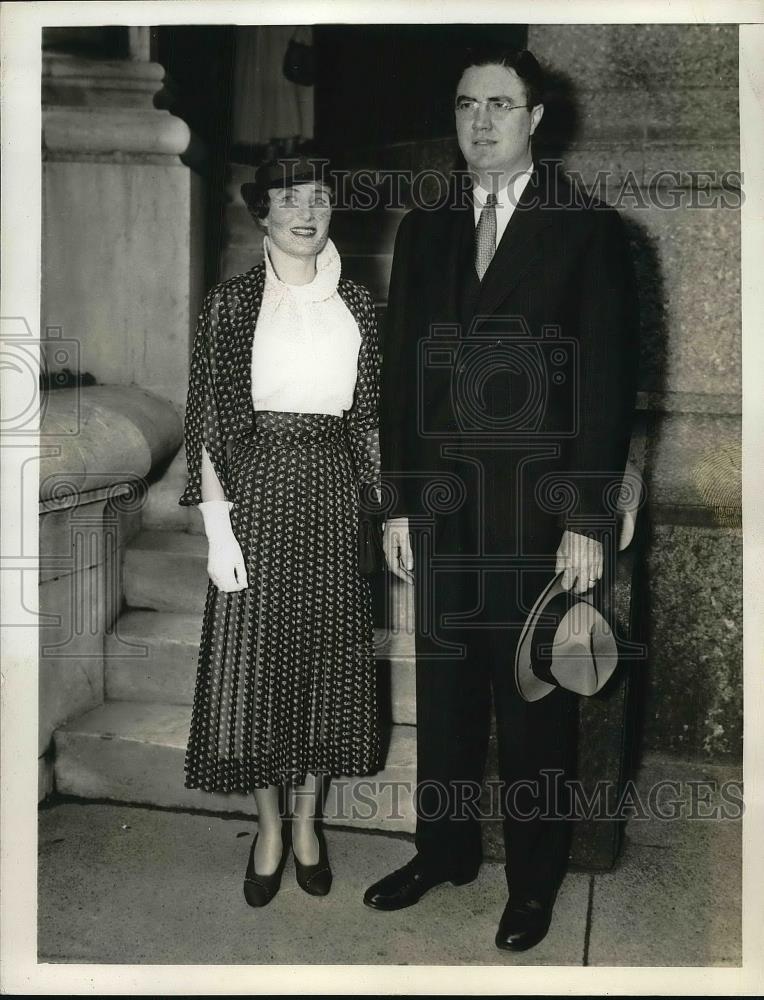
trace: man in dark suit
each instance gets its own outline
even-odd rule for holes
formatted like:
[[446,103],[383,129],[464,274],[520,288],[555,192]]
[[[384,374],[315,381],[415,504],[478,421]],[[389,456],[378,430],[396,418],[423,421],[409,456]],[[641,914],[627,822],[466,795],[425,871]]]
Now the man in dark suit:
[[546,934],[569,852],[570,804],[565,781],[574,775],[577,698],[561,687],[535,703],[523,700],[514,683],[513,656],[522,625],[545,584],[560,571],[566,588],[585,594],[610,570],[615,522],[613,498],[626,464],[634,399],[637,339],[636,308],[627,242],[619,215],[604,205],[580,205],[558,169],[532,161],[531,139],[543,116],[543,74],[532,53],[496,50],[470,54],[455,91],[457,138],[467,166],[440,207],[416,208],[402,220],[396,239],[383,352],[382,461],[389,498],[384,547],[391,571],[416,586],[417,638],[417,854],[411,862],[369,888],[363,902],[387,911],[415,904],[431,887],[447,881],[459,885],[475,879],[482,857],[478,801],[488,745],[491,696],[494,703],[509,897],[495,938],[498,948],[519,951],[536,945]]

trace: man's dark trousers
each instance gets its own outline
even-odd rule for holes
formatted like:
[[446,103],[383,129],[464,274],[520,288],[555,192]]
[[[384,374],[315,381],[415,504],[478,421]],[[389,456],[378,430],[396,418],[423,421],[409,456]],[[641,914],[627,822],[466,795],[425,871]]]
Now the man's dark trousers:
[[[571,836],[570,806],[567,782],[575,776],[577,696],[560,688],[535,703],[526,702],[517,691],[514,675],[514,652],[528,606],[550,578],[553,562],[539,558],[533,571],[524,566],[484,572],[426,572],[422,560],[417,575],[417,604],[438,609],[426,635],[417,635],[417,812],[416,845],[419,855],[439,873],[470,874],[482,860],[481,831],[486,818],[503,819],[508,885],[514,898],[545,896],[554,890],[564,874]],[[487,754],[492,706],[495,713],[499,780],[492,779],[479,801]],[[448,626],[448,615],[471,616],[470,625]],[[446,644],[462,647],[453,653]],[[437,555],[429,565],[437,567]]]

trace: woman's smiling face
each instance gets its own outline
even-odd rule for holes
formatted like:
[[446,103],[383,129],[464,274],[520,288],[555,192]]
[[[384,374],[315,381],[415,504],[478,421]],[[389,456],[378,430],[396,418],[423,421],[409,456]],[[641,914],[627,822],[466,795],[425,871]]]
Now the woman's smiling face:
[[284,188],[269,188],[270,205],[268,215],[260,224],[265,228],[272,243],[286,255],[301,257],[312,257],[319,253],[327,243],[331,211],[330,190],[320,183],[307,182]]

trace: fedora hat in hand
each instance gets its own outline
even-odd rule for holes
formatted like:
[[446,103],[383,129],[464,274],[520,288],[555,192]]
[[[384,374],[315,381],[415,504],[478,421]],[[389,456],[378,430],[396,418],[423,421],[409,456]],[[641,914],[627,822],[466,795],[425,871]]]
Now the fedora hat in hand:
[[520,694],[528,702],[536,701],[560,687],[588,697],[599,691],[614,672],[618,662],[617,644],[610,626],[588,595],[578,595],[563,589],[561,573],[554,577],[537,600],[524,626],[517,648],[515,660],[515,680]]

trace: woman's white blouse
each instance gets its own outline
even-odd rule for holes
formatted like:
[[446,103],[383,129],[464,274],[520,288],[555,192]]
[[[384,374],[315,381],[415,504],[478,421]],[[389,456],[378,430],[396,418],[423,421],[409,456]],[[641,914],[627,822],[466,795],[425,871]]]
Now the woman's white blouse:
[[341,272],[340,257],[331,239],[316,258],[316,277],[306,285],[292,285],[281,281],[274,272],[269,253],[269,241],[267,235],[263,242],[266,273],[263,299],[254,333],[252,355],[252,397],[255,410],[265,410],[340,415],[352,405],[357,376],[358,355],[361,339],[357,323],[338,293],[337,288]]

